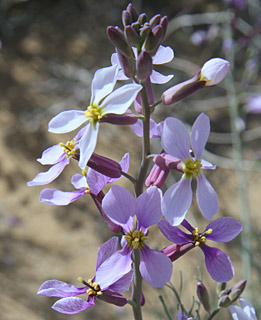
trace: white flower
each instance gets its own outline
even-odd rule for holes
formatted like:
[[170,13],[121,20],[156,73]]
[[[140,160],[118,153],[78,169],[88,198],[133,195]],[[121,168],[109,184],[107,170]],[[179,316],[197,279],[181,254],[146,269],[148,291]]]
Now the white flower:
[[231,313],[234,320],[258,320],[256,315],[254,307],[244,299],[242,298],[239,299],[241,307],[232,305],[233,306],[229,306],[229,309]]

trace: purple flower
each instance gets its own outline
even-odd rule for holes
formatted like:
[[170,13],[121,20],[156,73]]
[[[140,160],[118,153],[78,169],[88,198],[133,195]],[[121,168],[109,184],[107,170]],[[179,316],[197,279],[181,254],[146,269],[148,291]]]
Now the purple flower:
[[254,307],[248,302],[245,299],[241,298],[239,300],[241,307],[237,306],[229,306],[229,309],[232,315],[233,319],[234,320],[258,320],[256,314]]
[[[150,138],[160,138],[162,134],[162,131],[164,122],[162,120],[160,123],[156,123],[153,119],[150,119]],[[139,119],[136,123],[131,126],[131,127],[137,136],[142,137],[143,135],[143,123],[141,119]]]
[[185,219],[181,224],[191,233],[189,234],[185,233],[177,227],[172,226],[165,220],[161,220],[158,224],[161,231],[168,240],[180,245],[187,243],[193,243],[195,247],[197,246],[204,252],[206,267],[209,273],[214,280],[220,282],[227,282],[232,279],[234,273],[234,269],[230,258],[222,251],[216,248],[207,246],[205,241],[210,240],[220,242],[228,242],[235,238],[242,230],[242,226],[235,218],[227,217],[222,217],[217,219],[216,219],[208,224],[204,232],[200,233],[198,228],[193,228]]
[[[115,281],[120,277],[129,272],[132,268],[132,254],[133,250],[139,250],[141,257],[139,270],[142,276],[149,284],[155,287],[161,287],[170,280],[172,269],[172,264],[169,258],[161,252],[150,249],[145,243],[148,238],[148,227],[157,223],[160,219],[162,215],[161,210],[161,191],[155,187],[150,187],[136,199],[129,191],[117,185],[113,185],[110,190],[105,196],[102,203],[102,207],[106,215],[110,218],[112,222],[121,226],[125,234],[123,248],[108,259],[99,270],[109,281]],[[137,219],[134,225],[134,218],[135,214]]]
[[224,79],[228,72],[230,64],[227,60],[219,58],[213,58],[209,60],[202,66],[200,77],[199,81],[206,81],[205,85],[206,87],[211,86],[213,86],[219,83]]
[[181,311],[179,310],[177,314],[177,320],[193,320],[193,318],[192,317],[188,318],[184,315],[183,315]]
[[134,83],[125,85],[113,91],[115,85],[117,80],[118,69],[117,65],[97,70],[92,81],[92,95],[90,104],[86,111],[72,110],[65,111],[60,113],[49,122],[49,131],[55,133],[64,133],[72,131],[87,122],[86,130],[79,142],[80,155],[79,164],[80,168],[84,169],[96,146],[98,134],[99,123],[105,115],[114,114],[124,114],[129,107],[134,101],[138,93],[142,88],[142,86]]
[[[201,158],[206,143],[210,132],[210,122],[208,117],[202,112],[197,118],[192,127],[191,134],[190,138],[184,125],[181,121],[175,118],[167,118],[164,123],[162,137],[162,148],[170,155],[179,159],[183,162],[183,171],[184,173],[180,181],[171,186],[164,195],[162,205],[163,214],[172,225],[179,225],[185,217],[186,213],[191,205],[193,196],[191,186],[191,182],[193,175],[197,180],[197,189],[196,194],[199,207],[202,213],[206,219],[211,220],[214,214],[216,214],[219,208],[217,194],[202,172],[202,169],[215,169],[215,166]],[[190,139],[191,139],[192,150],[194,154],[194,158],[190,155]]]
[[245,106],[245,110],[250,113],[256,114],[260,114],[261,112],[261,95],[254,95],[250,97],[249,97],[247,101],[247,105]]
[[[69,204],[75,201],[86,194],[92,194],[97,196],[104,186],[108,184],[116,181],[122,177],[116,178],[111,178],[104,175],[90,168],[89,169],[86,176],[80,174],[76,174],[72,177],[71,182],[76,190],[72,192],[64,192],[59,190],[47,188],[42,190],[40,194],[40,202],[56,206],[64,206]],[[129,155],[130,154],[126,153],[120,162],[121,167],[123,172],[127,172],[129,167]]]
[[[118,237],[113,237],[98,248],[96,267],[96,273],[93,279],[85,281],[80,278],[79,279],[84,285],[84,287],[77,287],[58,280],[49,280],[43,283],[39,289],[37,294],[50,297],[57,297],[62,298],[55,303],[52,307],[55,310],[61,313],[68,314],[74,314],[87,309],[94,305],[97,298],[106,302],[114,304],[118,306],[123,306],[127,303],[127,299],[123,296],[120,293],[128,290],[132,281],[133,276],[133,272],[131,271],[116,281],[110,281],[105,284],[99,270],[103,265],[118,249]],[[86,301],[74,296],[81,295],[87,293],[88,297]]]

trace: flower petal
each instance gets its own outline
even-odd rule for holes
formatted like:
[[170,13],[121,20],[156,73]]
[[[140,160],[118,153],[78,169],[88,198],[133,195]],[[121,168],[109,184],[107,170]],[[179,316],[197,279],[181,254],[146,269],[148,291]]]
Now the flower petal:
[[124,226],[128,221],[130,217],[134,216],[135,212],[135,199],[133,195],[127,190],[121,187],[113,184],[110,190],[103,199],[102,203],[102,207],[105,213],[114,223]]
[[[231,313],[233,320],[253,320],[251,319],[253,318],[249,318],[245,312],[238,306],[233,306],[233,305],[228,307]],[[253,319],[254,320],[254,317]]]
[[64,111],[60,113],[50,120],[49,125],[48,131],[54,133],[64,133],[69,132],[74,130],[80,126],[85,122],[88,120],[85,115],[85,111],[71,110],[67,110],[69,111]]
[[98,194],[103,188],[103,187],[109,183],[110,178],[98,172],[93,169],[89,168],[87,175],[87,183],[90,190],[94,195],[98,195]]
[[84,294],[86,293],[86,289],[85,287],[81,288],[78,288],[74,286],[58,280],[48,280],[43,283],[40,287],[37,293],[38,294],[44,296],[53,297],[53,296],[62,298],[75,296],[77,295]]
[[174,76],[175,75],[164,75],[154,70],[153,70],[151,75],[150,78],[151,83],[156,84],[164,84],[170,81]]
[[114,236],[115,237],[113,237],[101,245],[98,250],[97,254],[96,271],[99,267],[99,266],[113,254],[118,250],[119,243],[118,238]]
[[80,153],[79,166],[81,169],[85,169],[87,163],[95,149],[97,142],[98,134],[99,124],[98,121],[94,127],[90,122],[87,126],[87,130],[86,131],[80,140],[79,145]]
[[181,121],[176,118],[169,117],[164,121],[161,144],[164,150],[171,155],[178,158],[179,159],[183,160],[183,161],[190,157],[190,152],[189,154],[190,147],[189,136],[185,126],[184,125]]
[[118,65],[114,65],[109,67],[100,69],[95,72],[94,77],[92,83],[91,91],[92,93],[91,100],[90,104],[92,105],[95,103],[98,105],[100,101],[104,98],[110,93],[111,93],[116,83],[117,79],[118,69],[119,71]]
[[57,144],[45,150],[42,154],[41,158],[38,158],[37,161],[43,165],[52,165],[57,163],[60,162],[62,157],[65,157],[65,152],[63,151],[63,147],[58,144]]
[[191,141],[192,147],[195,157],[200,159],[204,150],[210,131],[210,122],[209,118],[206,114],[202,113],[197,117],[197,118],[193,124],[191,132]]
[[79,189],[87,187],[87,185],[86,176],[85,176],[81,174],[76,174],[72,176],[71,182],[72,184],[75,188],[75,189]]
[[82,311],[87,309],[94,305],[94,303],[92,299],[91,302],[87,302],[77,297],[67,297],[69,298],[64,298],[57,301],[51,308],[61,313],[68,314],[75,314]]
[[180,181],[170,187],[165,193],[163,197],[162,204],[162,208],[163,214],[170,224],[174,226],[178,225],[182,222],[185,217],[186,213],[190,207],[192,202],[192,195],[193,197],[191,186],[191,180],[187,180],[186,178],[182,177]]
[[40,202],[42,202],[46,204],[57,206],[64,206],[69,204],[75,201],[84,195],[85,195],[84,191],[79,191],[79,190],[71,192],[64,192],[59,190],[53,189],[43,189],[40,194]]
[[116,292],[121,293],[129,290],[131,283],[133,279],[133,270],[132,270],[126,274],[125,275],[110,286],[109,289]]
[[169,224],[167,220],[163,219],[158,224],[159,228],[166,238],[170,241],[175,243],[176,244],[184,244],[189,242],[193,242],[191,235],[187,234],[181,230],[177,227],[175,227]]
[[99,299],[108,303],[115,304],[113,305],[119,306],[123,306],[127,304],[127,299],[122,295],[113,291],[107,290],[103,292],[103,294],[98,297]]
[[96,272],[95,277],[96,282],[99,283],[101,289],[105,290],[111,286],[125,275],[129,273],[132,269],[132,265],[131,250],[125,246],[122,250],[118,251],[108,258],[104,263],[100,265]]
[[140,272],[142,276],[151,286],[156,287],[162,287],[170,280],[172,272],[172,264],[170,259],[165,255],[161,252],[151,250],[147,245],[144,249],[140,250],[141,255],[140,268]]
[[212,233],[207,235],[207,239],[219,242],[228,242],[235,238],[242,230],[242,226],[235,218],[229,217],[221,217],[209,223],[205,230],[212,229]]
[[258,320],[256,316],[256,313],[254,307],[248,302],[244,299],[242,298],[239,299],[240,304],[243,309],[245,314],[250,318],[248,319],[254,320]]
[[199,177],[197,179],[197,188],[196,195],[198,204],[201,211],[203,215],[206,219],[211,220],[213,216],[217,213],[219,209],[218,198],[216,193],[214,189],[206,178],[202,172]]
[[216,165],[214,165],[211,163],[203,159],[201,159],[201,165],[202,165],[201,169],[209,169],[214,170],[216,169]]
[[172,48],[168,46],[166,47],[160,45],[156,53],[152,58],[153,60],[153,64],[156,65],[164,64],[170,62],[174,57],[174,52]]
[[142,86],[138,84],[133,83],[131,84],[127,84],[113,91],[110,95],[106,97],[102,103],[102,115],[109,114],[109,113],[118,114],[123,114],[130,106],[134,101],[138,93],[142,88]]
[[137,198],[136,205],[136,212],[138,226],[136,227],[138,228],[142,227],[146,229],[147,228],[152,225],[157,223],[160,219],[162,215],[161,206],[161,201],[162,195],[160,189],[154,186],[151,186],[143,193]]
[[28,182],[27,181],[27,186],[43,185],[48,184],[57,178],[61,173],[64,170],[65,166],[69,164],[69,158],[65,158],[65,159],[58,163],[52,166],[49,170],[45,172],[41,172],[36,175],[36,176],[32,181]]
[[234,273],[234,268],[230,259],[224,252],[216,248],[208,246],[204,244],[200,246],[205,256],[205,261],[207,269],[213,279],[218,282],[226,282],[230,281],[233,277]]

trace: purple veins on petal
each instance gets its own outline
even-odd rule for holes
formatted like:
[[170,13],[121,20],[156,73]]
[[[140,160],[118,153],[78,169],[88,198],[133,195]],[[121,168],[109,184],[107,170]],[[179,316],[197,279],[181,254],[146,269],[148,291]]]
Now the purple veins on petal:
[[183,177],[182,177],[180,181],[170,187],[165,193],[163,197],[162,204],[162,208],[163,214],[170,224],[174,226],[178,225],[182,222],[185,217],[186,213],[190,207],[192,202],[192,195],[193,197],[191,186],[191,179],[189,180]]
[[233,278],[234,274],[234,268],[230,259],[224,252],[216,248],[208,246],[204,244],[200,246],[205,256],[205,261],[207,269],[213,279],[218,282],[227,282],[231,280]]
[[167,220],[163,219],[158,224],[159,228],[166,238],[170,241],[175,243],[176,244],[184,244],[189,242],[193,242],[192,236],[184,232],[177,227],[173,227],[172,224],[171,226]]
[[[106,290],[106,292],[105,290],[101,296],[99,296],[99,299],[108,303],[115,304],[113,305],[119,306],[123,306],[127,304],[127,299],[125,297],[118,293],[114,291]],[[129,285],[128,283],[128,287],[127,291],[129,289]]]
[[197,179],[197,192],[196,190],[197,201],[200,209],[203,215],[206,219],[211,220],[212,218],[217,212],[219,208],[218,199],[217,195],[214,189],[209,182],[205,177],[203,173],[201,173],[199,177]]
[[41,158],[38,158],[37,161],[43,165],[53,165],[61,161],[62,159],[60,158],[64,157],[65,153],[64,154],[63,147],[58,144],[51,147],[50,147],[43,152]]
[[94,305],[94,299],[93,299],[89,302],[87,302],[77,297],[67,297],[69,298],[64,298],[57,301],[51,308],[61,313],[68,314],[75,314],[79,312],[83,311],[89,308]]
[[81,197],[85,194],[85,191],[79,190],[71,192],[64,192],[59,190],[46,188],[41,191],[40,196],[40,202],[56,206],[65,206],[75,201]]
[[40,287],[37,293],[37,294],[50,297],[54,297],[53,296],[62,298],[74,296],[81,294],[86,293],[86,288],[78,288],[74,286],[58,280],[48,280],[43,283]]
[[118,238],[114,236],[115,237],[113,237],[101,245],[98,250],[97,254],[96,271],[99,267],[99,266],[113,254],[118,250],[119,242],[118,243]]
[[142,276],[151,286],[156,287],[162,287],[170,280],[172,272],[172,264],[170,259],[165,255],[161,252],[156,251],[151,249],[146,245],[144,249],[140,250],[141,255],[140,268],[140,272]]
[[191,132],[191,142],[193,151],[196,158],[201,158],[203,152],[210,133],[210,121],[208,116],[207,116],[203,113],[201,113],[197,118],[193,124]]

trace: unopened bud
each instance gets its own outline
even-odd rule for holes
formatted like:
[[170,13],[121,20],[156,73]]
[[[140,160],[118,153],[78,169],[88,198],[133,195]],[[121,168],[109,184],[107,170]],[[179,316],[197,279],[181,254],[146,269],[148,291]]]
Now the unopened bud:
[[138,34],[134,28],[134,27],[128,25],[128,26],[125,27],[124,31],[125,35],[128,40],[128,42],[133,46],[137,46],[135,47],[139,46],[140,42],[140,38]]
[[139,16],[136,10],[130,2],[127,7],[127,11],[129,12],[131,16],[133,21],[137,21],[137,20]]
[[129,109],[123,114],[108,114],[104,115],[100,121],[101,122],[103,122],[118,125],[132,125],[136,123],[138,119],[137,115],[133,114]]
[[125,56],[121,54],[118,50],[116,50],[117,52],[118,58],[123,71],[125,75],[129,78],[130,78],[135,74],[136,70],[136,66],[135,62],[131,59],[126,58]]
[[161,17],[161,16],[162,15],[158,14],[156,15],[150,19],[149,23],[151,28],[153,28],[160,23]]
[[165,16],[161,18],[160,24],[162,27],[163,33],[161,42],[162,41],[163,41],[167,32],[168,23],[168,19],[167,16]]
[[148,25],[143,26],[140,30],[140,36],[143,40],[147,40],[146,39],[150,34],[152,31],[151,32],[151,27]]
[[248,280],[241,280],[239,281],[233,285],[231,289],[231,294],[230,292],[229,296],[232,301],[236,301],[243,292],[245,288],[247,281]]
[[229,296],[225,295],[221,297],[218,301],[218,307],[229,307],[227,306],[231,305],[232,301],[230,300]]
[[164,168],[164,169],[155,164],[152,168],[145,182],[145,185],[148,187],[152,185],[157,186],[155,187],[161,188],[163,185],[168,175],[170,170],[168,168]]
[[131,15],[127,10],[123,10],[122,15],[122,21],[124,26],[129,25],[133,22]]
[[153,160],[155,164],[156,164],[163,169],[177,170],[178,171],[183,172],[183,166],[180,159],[177,158],[165,153],[161,153],[161,154],[155,156]]
[[228,61],[220,58],[215,58],[208,60],[202,67],[199,80],[202,81],[206,81],[205,86],[213,86],[217,84],[223,80],[227,74],[229,69],[230,65]]
[[139,15],[138,20],[139,24],[142,25],[144,25],[147,21],[148,23],[148,18],[146,14],[147,13],[143,13]]
[[209,314],[211,310],[209,300],[209,296],[208,292],[206,288],[202,282],[199,282],[197,285],[196,289],[197,295],[205,310],[206,310]]
[[122,170],[121,165],[117,162],[113,160],[106,157],[104,157],[95,153],[93,153],[90,159],[87,164],[89,167],[101,173],[102,174],[112,178],[118,178],[121,176],[121,172]]
[[226,286],[226,283],[218,282],[217,281],[216,292],[219,296],[221,292],[225,290]]
[[152,58],[150,54],[145,50],[141,50],[143,51],[139,54],[136,64],[136,74],[139,79],[139,80],[143,81],[145,80],[151,75],[153,67],[152,66]]
[[131,48],[127,42],[124,35],[123,31],[118,27],[109,26],[107,29],[107,34],[109,38],[120,53],[127,58],[133,58],[134,56]]
[[170,258],[172,262],[175,261],[189,251],[195,247],[193,243],[192,243],[181,244],[183,245],[174,244],[170,245],[160,251]]
[[156,25],[150,33],[145,42],[144,47],[148,52],[153,52],[155,55],[156,51],[161,43],[163,35],[163,29],[161,25]]

